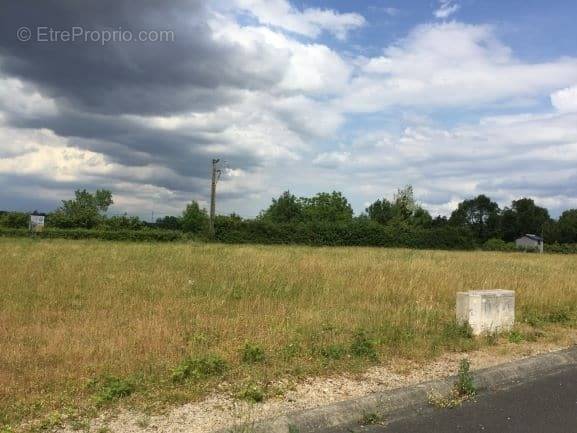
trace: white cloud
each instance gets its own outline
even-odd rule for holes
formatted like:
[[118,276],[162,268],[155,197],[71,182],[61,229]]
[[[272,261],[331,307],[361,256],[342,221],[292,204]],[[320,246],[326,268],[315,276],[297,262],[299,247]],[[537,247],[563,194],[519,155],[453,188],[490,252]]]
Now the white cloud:
[[551,96],[551,100],[552,104],[558,111],[563,112],[577,112],[577,86],[573,86],[554,92]]
[[343,176],[340,187],[363,203],[380,196],[390,196],[399,185],[412,184],[420,200],[434,212],[449,213],[460,200],[483,192],[506,206],[514,199],[524,196],[535,197],[539,203],[550,203],[555,211],[571,202],[571,197],[577,197],[577,174],[574,168],[577,163],[577,113],[552,113],[548,114],[527,114],[515,116],[495,116],[482,119],[478,122],[447,129],[431,126],[415,126],[406,128],[396,136],[387,131],[370,134],[371,144],[362,133],[361,146],[356,141],[336,152],[324,152],[317,155],[315,163]]
[[317,94],[335,94],[343,91],[350,77],[352,68],[339,54],[324,45],[318,44],[307,44],[299,42],[288,36],[265,27],[243,26],[226,17],[218,17],[211,22],[214,37],[218,40],[229,43],[241,45],[246,52],[255,54],[253,60],[259,64],[261,68],[276,71],[282,71],[277,82],[271,84],[271,88],[286,92],[299,92]]
[[351,153],[347,152],[342,152],[335,151],[329,152],[322,153],[318,155],[314,158],[313,163],[315,165],[327,167],[336,167],[349,161],[351,157]]
[[460,9],[460,5],[459,5],[453,0],[439,0],[439,6],[434,12],[434,17],[441,19],[445,19],[449,17],[455,13]]
[[346,38],[349,31],[361,27],[366,23],[362,15],[355,13],[340,13],[329,9],[307,8],[301,11],[294,7],[286,0],[233,0],[232,5],[255,17],[261,24],[278,28],[312,38],[318,37],[324,30],[342,40]]
[[510,49],[496,38],[492,26],[470,25],[453,22],[418,26],[404,39],[385,49],[383,56],[367,59],[351,83],[339,104],[345,111],[360,112],[372,112],[395,106],[414,107],[457,107],[472,108],[496,103],[517,104],[577,82],[577,59],[568,58],[542,63],[526,63],[514,57]]

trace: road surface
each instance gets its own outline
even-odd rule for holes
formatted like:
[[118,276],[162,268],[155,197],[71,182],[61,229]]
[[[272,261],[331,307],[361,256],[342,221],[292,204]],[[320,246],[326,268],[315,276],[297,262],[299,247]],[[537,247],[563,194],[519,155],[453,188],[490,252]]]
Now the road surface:
[[477,396],[475,402],[469,402],[460,407],[452,409],[435,409],[413,417],[383,425],[375,425],[356,428],[348,431],[363,433],[472,433],[480,432],[487,433],[577,433],[577,368],[573,367],[564,369],[557,373],[539,379],[527,384],[519,385],[505,391],[486,391]]

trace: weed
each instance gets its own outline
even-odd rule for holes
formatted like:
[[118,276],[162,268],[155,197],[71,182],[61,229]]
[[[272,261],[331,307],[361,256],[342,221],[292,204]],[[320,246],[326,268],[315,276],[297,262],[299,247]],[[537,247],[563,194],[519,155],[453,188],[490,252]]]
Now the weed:
[[499,338],[499,334],[496,332],[490,332],[485,335],[485,341],[487,344],[488,345],[493,346],[498,344]]
[[247,342],[242,350],[242,361],[249,364],[260,363],[264,362],[266,358],[264,349],[260,346],[256,344],[249,343]]
[[334,345],[330,345],[326,347],[320,349],[319,352],[321,356],[327,359],[334,360],[338,360],[342,358],[346,355],[347,351],[345,347],[341,345],[336,344]]
[[460,405],[465,401],[473,398],[477,392],[473,377],[470,371],[470,364],[467,359],[463,359],[460,363],[457,380],[448,395],[443,396],[437,393],[432,393],[428,395],[429,404],[441,408],[453,408]]
[[133,384],[128,380],[112,376],[106,376],[101,379],[94,381],[91,386],[96,388],[95,398],[97,405],[100,405],[111,402],[115,400],[129,396],[134,392],[135,388]]
[[547,314],[545,320],[550,323],[563,324],[568,323],[571,319],[571,315],[568,309],[562,308],[557,308]]
[[300,429],[296,426],[291,424],[291,425],[288,426],[288,433],[300,433]]
[[253,383],[249,383],[242,388],[237,394],[237,398],[253,403],[259,403],[264,401],[266,395],[264,389],[260,386]]
[[282,359],[286,360],[290,360],[297,356],[301,351],[302,349],[299,343],[290,343],[282,348],[281,351],[281,355]]
[[525,337],[520,332],[516,330],[513,330],[509,333],[508,338],[508,342],[518,344],[524,341]]
[[379,423],[382,422],[382,419],[377,413],[373,412],[364,412],[363,415],[359,421],[359,424],[363,426],[374,425]]
[[458,380],[456,386],[459,395],[468,397],[472,397],[477,394],[476,387],[474,383],[474,379],[470,371],[470,363],[467,359],[463,359],[460,363],[458,374]]
[[106,426],[102,426],[97,429],[97,433],[110,433],[110,428]]
[[351,344],[350,349],[351,354],[358,357],[365,357],[374,360],[376,360],[378,357],[374,342],[368,338],[366,334],[362,331],[358,331],[355,335]]
[[473,339],[474,336],[473,331],[469,323],[463,323],[461,324],[454,321],[446,324],[443,329],[442,334],[444,338],[449,340],[462,339]]
[[209,355],[201,358],[187,358],[173,370],[172,379],[175,382],[182,382],[188,379],[193,379],[197,380],[209,377],[222,375],[227,371],[228,367],[227,363],[217,355]]
[[63,425],[64,419],[63,415],[57,411],[53,411],[47,416],[42,420],[41,420],[36,429],[40,431],[51,430],[57,427],[61,427]]

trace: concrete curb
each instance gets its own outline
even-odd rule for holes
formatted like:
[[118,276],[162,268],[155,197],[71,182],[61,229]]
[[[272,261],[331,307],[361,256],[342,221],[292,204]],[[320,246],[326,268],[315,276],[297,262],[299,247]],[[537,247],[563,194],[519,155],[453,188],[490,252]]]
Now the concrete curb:
[[[346,431],[350,428],[359,426],[359,422],[365,414],[374,414],[389,421],[401,418],[428,408],[428,396],[432,393],[447,394],[455,382],[455,375],[444,379],[426,382],[408,387],[390,390],[309,410],[300,411],[256,423],[252,425],[221,430],[214,433],[234,433],[238,432],[263,433],[318,433],[330,431]],[[528,383],[536,378],[553,374],[566,367],[577,366],[577,346],[571,348],[527,358],[473,372],[475,383],[479,391],[489,390],[503,390],[522,383]]]

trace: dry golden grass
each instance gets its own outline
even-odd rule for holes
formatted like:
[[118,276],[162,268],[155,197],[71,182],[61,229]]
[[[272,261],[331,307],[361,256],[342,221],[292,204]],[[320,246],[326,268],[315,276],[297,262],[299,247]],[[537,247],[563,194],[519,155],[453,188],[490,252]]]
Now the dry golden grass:
[[[398,356],[422,360],[446,350],[469,350],[487,342],[482,339],[473,339],[453,322],[456,291],[497,287],[517,291],[518,318],[529,323],[512,337],[516,340],[536,338],[554,322],[556,328],[574,326],[577,303],[577,258],[573,256],[467,252],[418,251],[397,249],[236,246],[193,244],[140,244],[87,241],[42,241],[0,239],[0,425],[41,417],[55,410],[58,414],[93,408],[98,381],[109,375],[130,382],[136,389],[124,402],[141,405],[181,401],[198,398],[224,380],[232,392],[251,382],[264,387],[274,379],[344,371],[357,371],[371,363]],[[230,366],[223,376],[172,383],[172,372],[187,356],[202,357],[208,354],[219,355]],[[242,363],[241,349],[249,342],[265,350],[265,362],[253,364]]]

